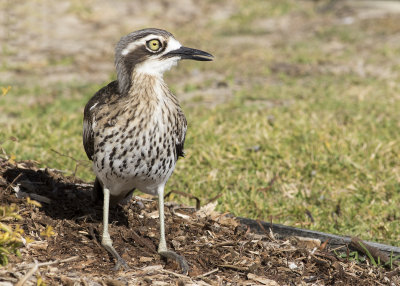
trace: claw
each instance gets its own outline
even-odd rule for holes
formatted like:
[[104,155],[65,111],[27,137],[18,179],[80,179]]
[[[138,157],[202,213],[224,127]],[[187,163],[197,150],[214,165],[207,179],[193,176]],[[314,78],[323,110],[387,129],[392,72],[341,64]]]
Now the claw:
[[121,266],[125,269],[123,270],[130,270],[130,268],[123,258],[122,258],[114,248],[111,243],[105,243],[103,242],[102,244],[105,249],[115,258],[117,262],[113,268],[114,271],[118,271],[119,270]]
[[131,270],[130,269],[130,268],[127,264],[124,259],[120,257],[117,261],[114,267],[113,268],[114,271],[118,271],[120,269],[121,265],[125,271]]
[[175,260],[180,266],[183,275],[187,275],[189,270],[189,266],[185,258],[184,257],[179,255],[173,251],[167,250],[165,251],[159,251],[159,253],[161,256]]

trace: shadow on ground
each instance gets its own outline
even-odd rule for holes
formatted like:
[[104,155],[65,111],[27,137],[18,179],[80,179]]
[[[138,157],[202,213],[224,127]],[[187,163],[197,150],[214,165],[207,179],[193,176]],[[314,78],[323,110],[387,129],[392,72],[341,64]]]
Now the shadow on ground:
[[[184,283],[198,283],[195,285],[209,285],[229,283],[237,284],[250,283],[260,283],[309,284],[321,282],[325,285],[334,283],[372,285],[377,281],[399,281],[398,273],[388,272],[382,268],[373,268],[366,265],[337,258],[327,249],[310,249],[293,245],[288,241],[280,241],[267,234],[263,235],[252,234],[231,217],[214,212],[212,205],[207,205],[199,211],[172,203],[167,203],[166,214],[167,238],[169,247],[187,258],[191,269],[188,276],[179,275],[179,268],[174,262],[161,259],[156,250],[158,243],[158,218],[157,203],[152,200],[133,200],[124,207],[119,206],[111,212],[111,223],[110,232],[116,247],[133,270],[125,272],[116,272],[111,270],[115,262],[99,244],[99,235],[101,231],[102,206],[92,202],[91,196],[92,186],[73,177],[66,177],[56,170],[40,169],[30,162],[11,163],[5,160],[0,160],[0,204],[16,204],[24,221],[17,222],[34,242],[21,250],[22,257],[11,257],[10,266],[0,274],[0,281],[18,282],[16,273],[22,277],[28,270],[25,265],[35,260],[39,262],[62,261],[54,266],[41,267],[42,278],[50,284],[63,284],[112,281],[130,285],[151,284],[162,281],[174,283],[178,279]],[[27,202],[26,195],[41,203],[41,208]],[[42,236],[48,226],[52,227],[54,234],[50,237]],[[35,279],[34,275],[27,285],[33,285]],[[69,262],[61,262],[70,258]]]

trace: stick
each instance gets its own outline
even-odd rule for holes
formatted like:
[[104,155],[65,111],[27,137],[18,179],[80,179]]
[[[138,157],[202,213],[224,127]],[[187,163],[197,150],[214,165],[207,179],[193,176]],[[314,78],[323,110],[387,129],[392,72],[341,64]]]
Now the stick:
[[37,260],[34,260],[35,262],[32,268],[28,271],[26,275],[20,279],[16,285],[17,286],[23,286],[28,279],[38,270],[38,264]]
[[248,272],[249,270],[249,268],[247,267],[236,266],[234,265],[222,264],[224,265],[219,265],[220,267],[225,268],[233,269],[234,270]]
[[164,269],[160,269],[160,271],[165,273],[173,275],[177,277],[182,278],[190,279],[191,278],[186,275],[180,274]]
[[78,256],[75,256],[60,260],[58,258],[57,260],[40,263],[37,263],[36,259],[34,264],[29,264],[20,266],[20,269],[22,269],[34,267],[36,266],[38,268],[43,266],[47,266],[55,264],[63,263],[75,260],[76,259],[80,257]]
[[171,190],[171,191],[167,193],[164,197],[165,200],[167,198],[173,193],[192,199],[194,199],[196,202],[196,210],[199,210],[200,208],[200,199],[195,196],[191,194],[182,192],[177,190]]
[[23,175],[23,173],[19,173],[15,179],[14,177],[14,179],[7,187],[5,191],[6,191],[10,188],[8,187],[13,187],[11,186],[15,184],[14,183]]
[[200,275],[196,276],[196,278],[200,278],[205,277],[219,271],[219,268],[215,268],[217,269],[214,269],[210,271]]

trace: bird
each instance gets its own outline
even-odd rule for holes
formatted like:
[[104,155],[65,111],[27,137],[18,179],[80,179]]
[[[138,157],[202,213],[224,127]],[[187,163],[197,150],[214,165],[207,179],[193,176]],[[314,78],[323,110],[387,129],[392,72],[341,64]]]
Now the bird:
[[118,270],[121,266],[126,270],[130,268],[113,246],[108,227],[109,221],[109,207],[130,199],[135,189],[151,195],[158,196],[159,222],[160,234],[158,252],[161,256],[177,261],[183,274],[187,274],[190,268],[184,257],[167,248],[164,217],[164,188],[174,169],[179,157],[184,157],[184,144],[187,128],[187,122],[177,97],[172,93],[163,79],[163,74],[184,59],[199,61],[213,61],[213,55],[201,50],[185,47],[169,32],[161,29],[149,28],[129,33],[121,38],[115,48],[115,66],[117,79],[100,89],[93,95],[84,108],[83,127],[83,146],[88,157],[93,163],[93,170],[96,177],[93,194],[103,195],[103,228],[101,244],[117,260],[114,269]]

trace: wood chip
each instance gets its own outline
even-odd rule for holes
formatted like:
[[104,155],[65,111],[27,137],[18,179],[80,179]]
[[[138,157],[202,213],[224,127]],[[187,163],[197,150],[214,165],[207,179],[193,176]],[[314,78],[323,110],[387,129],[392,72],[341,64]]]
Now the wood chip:
[[[41,276],[48,285],[66,284],[99,285],[106,284],[106,279],[116,279],[127,285],[218,285],[279,285],[311,285],[321,283],[330,284],[339,282],[345,285],[365,284],[370,285],[399,285],[400,273],[380,267],[373,267],[367,263],[347,261],[333,255],[330,243],[319,250],[318,241],[300,238],[287,240],[272,236],[270,224],[256,221],[255,226],[263,225],[260,234],[254,234],[247,227],[239,231],[235,225],[236,219],[229,215],[219,213],[215,211],[215,204],[206,205],[201,212],[183,210],[177,203],[168,203],[165,216],[167,243],[168,248],[185,257],[191,267],[190,276],[181,275],[178,264],[171,260],[161,258],[156,251],[159,240],[159,230],[157,200],[143,200],[141,205],[131,202],[127,207],[110,209],[110,231],[115,249],[128,261],[131,270],[117,272],[112,271],[115,261],[97,241],[101,240],[102,226],[102,206],[91,200],[91,189],[83,191],[78,178],[64,177],[58,173],[34,171],[38,169],[18,169],[13,165],[5,165],[0,159],[0,175],[7,171],[7,177],[1,178],[8,183],[0,187],[0,200],[7,204],[15,203],[19,208],[23,220],[12,222],[25,230],[25,234],[38,241],[21,248],[21,257],[10,256],[10,262],[7,268],[0,268],[0,274],[2,281],[14,284],[21,280],[33,265],[21,262],[41,258],[37,266]],[[30,179],[40,195],[52,198],[52,203],[40,209],[26,204],[26,200],[16,198],[9,181],[18,183],[18,178]],[[58,235],[47,238],[38,236],[46,224],[52,226]],[[73,262],[64,259],[69,253],[79,254]],[[186,218],[182,219],[172,213],[179,208]],[[25,284],[34,284],[37,275],[33,274]],[[54,187],[58,193],[54,196]]]
[[296,245],[299,247],[303,247],[309,249],[319,248],[321,244],[321,241],[318,239],[316,239],[305,237],[296,236],[292,238],[297,242],[293,244]]
[[143,256],[139,258],[139,261],[142,262],[150,262],[154,260],[152,257],[145,257]]
[[215,201],[207,204],[201,207],[199,211],[196,212],[196,213],[200,218],[204,218],[211,215],[214,211],[217,205],[217,201]]
[[263,284],[263,285],[274,286],[279,286],[279,285],[276,281],[262,277],[255,275],[251,273],[248,273],[247,276],[247,278]]

